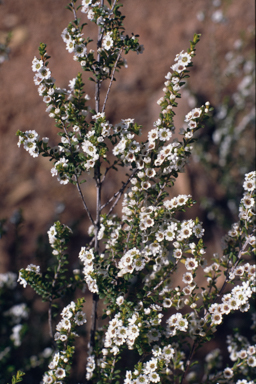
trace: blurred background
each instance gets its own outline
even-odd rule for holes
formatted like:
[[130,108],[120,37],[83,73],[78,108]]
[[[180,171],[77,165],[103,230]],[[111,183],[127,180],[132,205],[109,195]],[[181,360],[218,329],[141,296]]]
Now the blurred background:
[[[124,25],[128,33],[140,34],[140,43],[146,48],[142,55],[131,52],[126,58],[129,66],[116,75],[117,82],[113,85],[106,111],[107,119],[114,124],[125,118],[134,118],[137,123],[143,125],[144,136],[159,116],[160,108],[155,102],[161,97],[165,76],[174,62],[175,55],[182,50],[186,51],[195,32],[202,34],[190,76],[183,90],[175,120],[177,133],[182,126],[185,114],[193,108],[209,101],[214,108],[213,116],[198,135],[198,143],[194,145],[194,155],[185,173],[180,176],[171,192],[172,196],[182,193],[191,195],[199,203],[187,212],[187,217],[199,216],[206,230],[205,238],[209,255],[214,252],[221,252],[220,239],[237,217],[237,207],[242,194],[243,174],[255,169],[255,72],[254,55],[255,33],[255,2],[251,0],[243,1],[233,0],[157,0],[123,0]],[[51,142],[57,144],[57,130],[45,110],[46,106],[42,101],[33,82],[32,59],[38,55],[39,42],[47,43],[47,52],[51,57],[49,66],[58,87],[67,87],[69,82],[80,71],[80,67],[66,50],[60,35],[73,16],[66,8],[67,0],[2,0],[0,4],[0,43],[4,44],[9,32],[11,36],[8,50],[0,49],[0,170],[1,174],[0,189],[0,273],[14,272],[30,263],[40,264],[40,260],[49,250],[45,244],[47,231],[54,221],[59,220],[73,228],[72,252],[75,261],[80,248],[87,240],[88,222],[76,189],[73,185],[62,186],[50,175],[52,164],[43,157],[33,158],[25,151],[17,147],[16,130],[36,130],[41,137],[48,136]],[[120,184],[120,176],[113,174],[106,184],[106,192],[108,196],[117,191]],[[94,184],[90,181],[82,186],[92,209],[94,205]],[[89,74],[84,73],[85,89],[93,101],[94,93],[93,83],[88,81]],[[32,291],[27,290],[27,299],[33,301],[34,308],[38,308],[38,320],[45,309],[35,301]],[[94,38],[97,30],[89,24],[84,30],[84,34]],[[17,303],[21,300],[22,294],[17,294]],[[81,14],[85,22],[87,15]]]

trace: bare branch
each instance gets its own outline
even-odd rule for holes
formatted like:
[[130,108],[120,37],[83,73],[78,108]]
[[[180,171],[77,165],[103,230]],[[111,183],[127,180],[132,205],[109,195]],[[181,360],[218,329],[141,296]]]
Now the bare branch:
[[52,340],[53,338],[53,333],[52,318],[52,297],[51,297],[49,302],[48,315],[48,322],[49,330],[49,334]]
[[[97,252],[99,251],[99,247],[98,234],[100,226],[101,197],[101,186],[102,184],[100,178],[100,168],[101,164],[100,161],[97,161],[94,171],[94,177],[96,184],[97,193],[96,202],[96,219],[94,225],[94,251]],[[94,293],[93,296],[91,319],[92,320],[91,325],[90,333],[89,348],[93,350],[95,346],[95,337],[97,322],[97,307],[99,298],[98,294]],[[100,95],[100,91],[101,81],[97,80],[96,84],[95,93],[95,107],[96,115],[99,111]],[[99,25],[98,29],[98,33],[97,48],[98,51],[97,56],[97,60],[100,64],[100,54],[99,49],[101,45],[102,33],[101,27]],[[103,7],[104,5],[104,0],[100,0],[100,6]]]
[[111,87],[113,82],[114,76],[118,62],[120,58],[121,54],[123,50],[123,48],[121,48],[119,52],[113,68],[111,79],[109,85],[104,102],[102,109],[102,112],[106,111],[105,110],[106,105],[110,91]]
[[110,384],[112,380],[112,376],[113,374],[116,361],[116,357],[115,356],[112,362],[111,371],[109,377],[109,382]]
[[194,341],[192,346],[190,354],[187,360],[185,365],[185,369],[182,376],[180,383],[181,384],[183,384],[183,382],[187,373],[188,370],[191,364],[193,355],[194,355],[196,349],[197,343],[198,342]]
[[111,166],[107,167],[101,181],[103,183],[106,177],[106,176],[110,169],[114,168],[114,165],[115,167],[118,163],[118,160],[115,160],[113,164]]
[[124,183],[120,190],[114,194],[112,198],[105,204],[102,207],[101,205],[101,210],[106,206],[112,201],[116,198],[116,200],[110,209],[107,215],[108,216],[110,215],[114,208],[117,204],[121,197],[125,189],[129,183],[130,181],[138,171],[138,169],[136,169],[130,176],[127,181],[128,182]]
[[77,21],[77,17],[75,7],[73,0],[71,0],[72,8],[75,21],[76,19]]
[[[92,224],[95,225],[94,221],[87,205],[85,201],[84,195],[83,195],[78,178],[78,176],[76,174],[74,175],[75,179],[77,188],[79,193],[82,200],[83,205]],[[71,154],[72,154],[72,148],[70,138],[68,134],[67,130],[64,124],[62,122],[62,126],[67,138],[69,142]]]
[[75,179],[77,188],[79,193],[82,200],[83,205],[92,224],[95,225],[95,223],[90,212],[88,207],[85,201],[85,199],[81,189],[79,181],[77,176],[75,173]]
[[[151,291],[147,293],[146,297],[148,297],[155,291],[168,279],[169,279],[170,272],[171,274],[177,266],[178,262],[178,260],[176,260],[176,262],[171,270],[167,270],[163,276],[163,278]],[[166,276],[167,275],[169,276]]]
[[53,334],[52,317],[52,308],[53,294],[53,290],[55,286],[58,276],[59,273],[61,268],[62,262],[62,256],[58,261],[58,265],[52,281],[52,287],[51,291],[52,291],[51,295],[49,299],[48,317],[49,333],[51,338],[53,339]]
[[112,12],[117,2],[117,0],[114,0],[113,4],[111,8],[111,10]]

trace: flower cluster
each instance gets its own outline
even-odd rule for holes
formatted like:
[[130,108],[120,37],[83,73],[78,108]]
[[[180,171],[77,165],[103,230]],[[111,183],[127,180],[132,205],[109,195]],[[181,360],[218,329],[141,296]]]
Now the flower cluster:
[[51,246],[54,250],[53,253],[56,255],[58,252],[57,248],[59,247],[60,243],[63,243],[64,241],[65,236],[66,236],[72,233],[72,230],[66,225],[60,225],[60,223],[58,222],[51,226],[47,233],[48,234],[49,242]]
[[26,131],[23,133],[19,131],[19,136],[18,147],[20,147],[22,143],[22,146],[23,144],[25,150],[29,152],[29,154],[33,157],[38,157],[39,155],[39,150],[37,145],[39,137],[38,133],[34,130],[28,130],[30,131]]
[[227,348],[230,355],[230,358],[232,362],[238,361],[241,359],[246,359],[247,361],[247,365],[251,367],[255,367],[256,365],[256,345],[250,345],[250,344],[247,338],[236,333],[234,336],[228,335],[227,339],[227,343],[228,347]]
[[136,339],[139,335],[142,324],[140,323],[138,313],[135,312],[132,317],[127,319],[127,323],[126,327],[121,317],[121,313],[117,313],[114,317],[109,323],[109,325],[105,335],[104,348],[103,355],[106,356],[110,353],[114,355],[114,356],[118,354],[121,346],[126,343],[129,349],[132,349]]
[[245,180],[243,186],[245,190],[245,192],[240,204],[239,211],[239,217],[240,219],[248,222],[249,223],[253,221],[255,217],[255,205],[254,194],[256,187],[256,172],[255,171],[249,173],[245,175]]
[[96,279],[93,276],[95,275],[93,261],[95,257],[93,251],[93,249],[88,250],[87,251],[85,247],[82,247],[80,253],[79,252],[79,257],[82,262],[84,266],[83,272],[86,283],[90,292],[97,293],[99,292]]
[[92,378],[93,374],[93,372],[96,366],[95,361],[95,357],[94,355],[90,355],[87,357],[86,370],[86,379],[89,380]]
[[170,344],[162,348],[155,346],[152,351],[153,353],[153,357],[142,365],[140,369],[136,369],[134,372],[130,371],[126,371],[126,377],[123,384],[138,384],[143,383],[147,384],[152,383],[157,383],[161,382],[161,378],[159,374],[169,370],[168,367],[175,354],[175,350]]
[[[238,286],[234,287],[230,293],[223,295],[221,304],[214,303],[209,307],[209,311],[211,314],[211,325],[216,325],[222,323],[222,317],[224,314],[228,314],[233,310],[248,311],[250,307],[249,300],[252,295],[252,290],[250,286],[250,282],[244,283],[243,281],[242,286]],[[254,276],[251,276],[251,285],[253,285],[252,279],[254,279]]]
[[73,53],[74,55],[74,60],[78,60],[80,57],[82,61],[86,60],[87,56],[87,48],[83,38],[82,39],[82,35],[77,28],[73,27],[70,26],[69,28],[65,28],[62,33],[61,36],[63,40],[66,44],[66,49],[67,49],[69,53]]
[[81,326],[87,322],[85,313],[81,309],[84,300],[78,300],[77,303],[73,302],[73,301],[62,310],[61,314],[62,320],[57,324],[56,328],[57,332],[55,333],[54,338],[58,345],[61,351],[55,353],[49,365],[49,371],[46,372],[43,378],[43,383],[47,384],[56,383],[61,383],[61,380],[65,378],[70,369],[69,365],[73,354],[75,349],[71,346],[74,342],[74,338],[78,336],[75,332],[76,326]]

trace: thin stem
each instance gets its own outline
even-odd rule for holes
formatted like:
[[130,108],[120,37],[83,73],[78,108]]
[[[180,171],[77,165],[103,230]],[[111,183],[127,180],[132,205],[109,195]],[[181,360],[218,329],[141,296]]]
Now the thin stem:
[[[96,114],[99,113],[100,94],[100,92],[101,80],[97,79],[95,87],[95,108]],[[101,43],[103,34],[102,29],[99,25],[98,31],[97,48],[97,58],[98,66],[100,66],[100,55],[99,48],[101,48]],[[104,3],[104,0],[101,0],[101,2],[100,6],[103,7]]]
[[113,4],[111,8],[111,10],[112,12],[117,2],[117,0],[114,0]]
[[85,199],[81,189],[77,175],[75,174],[76,185],[81,198],[83,203],[84,209],[85,209],[90,220],[93,225],[95,225],[94,221],[90,212],[85,201]]
[[103,104],[102,111],[103,113],[105,110],[105,109],[108,98],[113,81],[114,77],[114,76],[118,62],[120,58],[123,48],[121,48],[118,55],[113,68],[111,79],[109,85],[104,102]]
[[180,383],[181,384],[183,384],[183,382],[185,378],[187,372],[191,364],[191,361],[194,354],[195,353],[196,345],[197,344],[195,340],[194,343],[193,343],[190,355],[186,362],[186,368],[183,373]]
[[[53,334],[52,317],[52,307],[53,295],[51,292],[51,295],[49,299],[48,317],[49,331],[50,336],[53,340]],[[58,261],[58,265],[52,281],[52,287],[51,291],[53,292],[53,290],[55,286],[58,276],[62,263],[62,258],[60,257]]]
[[[99,233],[100,223],[101,199],[101,186],[102,184],[101,179],[100,166],[101,164],[99,159],[96,163],[94,171],[94,177],[96,184],[97,193],[96,198],[96,219],[94,225],[95,232],[94,239],[95,239],[94,244],[94,250],[97,254],[99,250],[98,231]],[[93,295],[92,302],[91,325],[89,346],[92,351],[95,346],[95,337],[97,322],[97,307],[99,298],[98,294],[94,293]],[[96,114],[99,113],[100,93],[100,89],[101,81],[97,80],[96,84],[95,93],[95,108]],[[100,54],[99,49],[101,45],[101,41],[102,39],[101,35],[102,33],[100,25],[98,29],[97,51],[98,49],[97,57],[98,65],[100,65]],[[101,0],[101,7],[105,6],[104,5],[104,0]]]
[[75,7],[73,0],[71,0],[72,7],[74,18],[77,22],[77,17]]
[[136,169],[130,176],[127,181],[127,182],[123,184],[122,188],[117,192],[115,194],[105,205],[100,208],[102,209],[107,205],[116,197],[117,197],[115,201],[107,214],[108,217],[112,212],[114,208],[117,204],[121,197],[125,189],[129,183],[130,181],[133,177],[138,171],[138,169]]
[[[163,276],[163,278],[151,291],[147,293],[146,297],[148,297],[156,290],[167,280],[169,279],[169,276],[174,270],[177,266],[178,262],[177,260],[176,262],[171,270],[167,270]],[[164,276],[168,275],[167,277]]]
[[49,334],[52,340],[53,338],[53,332],[52,317],[52,298],[51,296],[49,301],[48,316],[48,320],[49,330]]
[[[84,195],[83,195],[78,178],[78,177],[76,174],[74,175],[75,179],[77,188],[79,193],[82,200],[82,201],[84,208],[85,209],[90,220],[93,225],[95,224],[91,214],[87,205],[85,201]],[[72,148],[70,138],[68,134],[67,130],[64,124],[62,124],[63,129],[69,142],[71,154],[73,155],[72,150]]]
[[[240,260],[242,256],[242,254],[245,250],[249,242],[249,238],[248,236],[244,244],[240,250],[238,254],[237,260],[231,269],[231,273],[233,272]],[[226,272],[226,278],[218,294],[219,297],[222,293],[224,289],[228,282],[228,269]]]
[[118,164],[118,160],[115,160],[113,164],[111,166],[107,167],[104,174],[102,178],[102,183],[103,183],[106,177],[106,176],[110,169],[111,169]]
[[111,371],[109,377],[109,383],[113,382],[112,381],[112,376],[113,374],[116,361],[116,357],[114,357],[112,364]]
[[[228,274],[233,272],[240,260],[242,256],[242,254],[245,250],[249,242],[249,238],[247,238],[244,244],[240,250],[238,254],[237,260],[229,272],[229,269],[227,269],[225,273],[226,277],[224,282],[222,286],[217,294],[217,297],[220,297],[229,281],[228,276]],[[208,291],[208,294],[209,296],[212,289],[212,285],[211,285]],[[204,315],[206,315],[208,311],[208,309],[204,308]]]

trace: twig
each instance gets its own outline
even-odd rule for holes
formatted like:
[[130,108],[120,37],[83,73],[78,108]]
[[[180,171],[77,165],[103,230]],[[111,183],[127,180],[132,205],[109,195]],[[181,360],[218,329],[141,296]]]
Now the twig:
[[49,331],[50,336],[53,340],[53,334],[52,317],[52,308],[53,294],[53,290],[55,286],[61,266],[62,259],[60,256],[60,258],[58,261],[58,265],[55,273],[54,276],[53,281],[52,279],[51,295],[49,299],[48,317]]
[[[94,221],[87,205],[85,201],[84,195],[83,195],[78,178],[76,174],[74,175],[75,179],[77,188],[79,193],[82,200],[82,201],[84,208],[85,209],[92,224],[95,225]],[[67,130],[64,124],[62,122],[62,126],[68,140],[69,141],[70,149],[72,156],[73,156],[71,143],[70,138],[68,134]]]
[[74,0],[71,0],[72,7],[73,11],[74,18],[77,22],[77,17],[75,7],[73,1]]
[[[96,115],[99,111],[100,93],[101,80],[99,80],[97,79],[95,87],[95,107]],[[97,61],[99,65],[100,63],[100,55],[99,48],[101,47],[101,43],[103,35],[103,33],[101,27],[99,26],[98,30],[97,49]],[[102,8],[104,4],[104,0],[101,0],[101,6]]]
[[95,223],[89,210],[89,208],[88,208],[86,203],[82,192],[81,189],[77,175],[75,174],[76,185],[81,198],[83,203],[84,209],[85,209],[90,220],[93,225],[95,225]]
[[[230,271],[232,273],[236,267],[242,256],[242,254],[245,250],[249,242],[249,238],[247,238],[244,244],[238,254],[237,260],[233,266]],[[224,289],[228,282],[228,269],[226,273],[226,278],[218,294],[219,297],[222,293]]]
[[[224,289],[228,283],[228,273],[233,272],[242,256],[242,254],[245,250],[248,244],[249,240],[249,238],[247,238],[244,244],[238,254],[237,260],[233,266],[230,271],[227,268],[225,275],[226,273],[226,277],[224,282],[222,286],[217,294],[217,297],[220,297]],[[205,307],[204,310],[204,315],[206,315],[208,311]],[[212,289],[212,286],[210,286],[208,293],[209,295]]]
[[103,183],[106,177],[106,176],[110,169],[111,169],[118,164],[118,160],[115,160],[113,164],[111,166],[107,167],[104,174],[102,178],[102,183]]
[[114,65],[111,78],[108,89],[106,95],[103,105],[102,110],[102,114],[105,110],[105,109],[107,101],[110,91],[111,87],[113,82],[114,76],[118,62],[120,58],[121,54],[123,50],[123,48],[121,48],[118,55]]
[[51,296],[49,301],[48,316],[48,320],[49,330],[49,334],[52,340],[53,338],[53,333],[52,318],[52,298]]
[[107,216],[109,216],[120,199],[125,189],[134,175],[138,172],[138,169],[136,169],[130,176],[127,181],[127,182],[123,184],[122,188],[117,192],[115,194],[108,202],[101,207],[102,210],[106,205],[107,205],[116,197],[117,197],[115,201],[107,214]]
[[149,292],[147,293],[146,297],[148,297],[163,284],[169,277],[170,276],[164,277],[164,276],[168,274],[168,275],[173,272],[176,267],[178,263],[178,259],[171,270],[167,270],[164,275],[162,280]]
[[157,202],[163,192],[164,189],[167,183],[168,182],[164,182],[164,183],[160,188],[159,194],[158,195],[156,199]]
[[190,366],[192,358],[195,352],[196,345],[196,341],[193,342],[195,343],[193,343],[190,355],[186,362],[186,368],[183,373],[180,383],[181,384],[182,384],[188,370]]
[[113,382],[112,381],[112,376],[113,374],[116,361],[116,357],[114,357],[112,364],[111,371],[109,377],[109,383]]
[[114,0],[113,4],[111,8],[111,10],[112,12],[116,4],[117,0]]
[[[101,164],[99,159],[96,164],[94,172],[94,176],[96,184],[97,191],[96,204],[96,219],[94,225],[95,233],[94,251],[97,253],[99,249],[98,234],[100,226],[100,221],[101,199],[101,187],[102,183],[100,179],[100,166]],[[93,293],[93,297],[91,319],[92,321],[91,325],[89,347],[92,351],[95,346],[95,337],[97,321],[97,308],[99,297],[97,293]],[[100,87],[101,83],[100,80],[97,80],[95,90],[95,107],[96,115],[99,111],[100,93]],[[100,64],[100,54],[99,49],[101,45],[101,27],[99,26],[98,30],[97,51],[98,51],[97,56],[97,60]],[[104,0],[101,0],[100,4],[102,8],[104,5]]]

